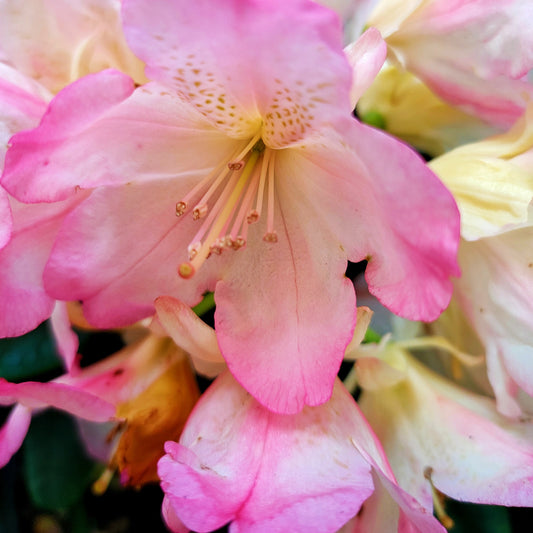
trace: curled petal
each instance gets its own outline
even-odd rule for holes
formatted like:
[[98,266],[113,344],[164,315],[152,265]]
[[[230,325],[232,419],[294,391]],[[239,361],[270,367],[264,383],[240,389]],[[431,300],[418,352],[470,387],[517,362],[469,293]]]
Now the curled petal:
[[17,384],[8,382],[0,378],[0,405],[8,405],[18,402],[28,407],[36,408],[48,406],[59,408],[85,419],[102,422],[110,420],[115,414],[114,406],[98,397],[75,387],[58,383],[48,383],[26,382]]
[[157,315],[163,326],[175,343],[191,355],[192,361],[196,371],[209,377],[214,377],[227,367],[219,349],[214,330],[208,326],[187,306],[178,300],[170,297],[161,297],[156,300],[155,305]]
[[29,428],[31,420],[31,409],[19,404],[13,408],[4,424],[0,430],[0,468],[6,465],[14,454],[18,451],[23,442]]
[[369,28],[359,39],[345,48],[345,53],[347,54],[350,65],[353,70],[353,77],[350,98],[351,104],[354,108],[362,94],[368,89],[376,77],[386,59],[387,47],[378,30],[374,28]]

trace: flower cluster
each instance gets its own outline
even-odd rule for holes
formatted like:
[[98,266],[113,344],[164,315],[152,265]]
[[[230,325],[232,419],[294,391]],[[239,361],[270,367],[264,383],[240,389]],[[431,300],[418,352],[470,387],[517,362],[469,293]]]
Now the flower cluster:
[[[162,512],[169,530],[209,532],[230,523],[230,532],[442,532],[452,523],[442,504],[443,497],[478,503],[533,507],[533,245],[533,88],[527,76],[533,66],[532,5],[526,0],[387,0],[334,2],[305,0],[83,0],[67,6],[62,2],[0,0],[0,337],[19,337],[49,319],[65,371],[48,382],[10,382],[0,377],[0,405],[14,405],[0,432],[0,465],[6,465],[24,441],[33,413],[53,406],[75,415],[88,450],[108,466],[93,488],[101,493],[117,469],[124,486],[159,481],[165,494]],[[80,359],[77,333],[120,328],[125,348],[90,365]],[[216,379],[201,395],[195,375]],[[200,318],[204,307],[216,307],[211,326]],[[360,266],[356,282],[346,275],[349,261]],[[343,383],[338,376],[341,365],[348,373]]]

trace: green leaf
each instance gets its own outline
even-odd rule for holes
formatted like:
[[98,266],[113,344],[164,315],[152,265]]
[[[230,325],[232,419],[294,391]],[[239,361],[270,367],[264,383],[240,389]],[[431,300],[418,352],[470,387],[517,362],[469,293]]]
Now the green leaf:
[[61,368],[61,362],[57,354],[56,349],[52,335],[46,322],[34,330],[20,337],[3,339],[0,339],[0,376],[10,381],[17,382],[27,380],[35,377],[47,372]]
[[464,503],[450,500],[446,501],[446,512],[454,520],[454,527],[449,530],[450,533],[471,533],[475,531],[486,533],[512,533],[511,525],[508,510],[504,507]]
[[18,522],[16,512],[15,488],[16,484],[16,479],[15,475],[16,471],[13,462],[11,462],[0,470],[0,532],[14,532],[18,531]]
[[34,505],[45,510],[66,510],[82,498],[83,493],[95,476],[95,464],[85,454],[73,420],[68,416],[55,410],[49,410],[44,413],[33,418],[31,426],[23,446],[23,473],[27,488]]

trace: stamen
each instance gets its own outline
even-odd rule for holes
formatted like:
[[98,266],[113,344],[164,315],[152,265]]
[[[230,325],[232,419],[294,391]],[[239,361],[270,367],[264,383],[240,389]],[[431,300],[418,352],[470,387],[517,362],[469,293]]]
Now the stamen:
[[[264,148],[260,146],[256,147],[257,141],[254,144],[244,168],[238,177],[237,183],[233,186],[230,181],[226,186],[223,193],[210,213],[203,226],[214,222],[205,240],[195,256],[189,262],[180,264],[178,272],[181,277],[190,278],[194,273],[203,263],[207,258],[211,250],[212,245],[215,244],[220,237],[222,229],[226,226],[234,211],[243,190]],[[232,191],[226,202],[226,192]],[[194,238],[192,242],[196,242],[202,239],[201,238]],[[222,202],[225,204],[219,213]],[[216,216],[216,220],[211,220]]]
[[[256,144],[260,141],[261,137],[261,132],[256,134],[237,156],[233,157],[228,163],[228,167],[232,170],[239,170],[244,167],[244,158],[249,152],[255,148]],[[241,165],[239,168],[235,169],[230,168],[233,165]]]
[[243,224],[246,214],[249,210],[252,200],[257,188],[258,182],[257,176],[257,172],[255,172],[249,184],[243,200],[240,207],[239,211],[236,217],[230,233],[230,238],[232,242],[235,240],[238,233]]
[[268,212],[267,217],[267,231],[263,238],[264,241],[272,243],[276,243],[278,240],[276,231],[274,229],[274,183],[275,179],[274,172],[275,157],[275,153],[273,151],[270,164],[268,167],[268,191],[267,208]]
[[248,217],[248,223],[253,223],[260,219],[262,209],[265,184],[268,169],[272,151],[270,149],[266,149],[263,158],[263,163],[261,167],[261,170],[255,209],[251,211]]
[[238,181],[240,175],[234,172],[210,212],[208,216],[191,242],[194,243],[198,242],[201,243],[202,239],[209,229],[211,225],[220,212],[223,206],[230,196],[232,190]]
[[[188,202],[210,182],[212,181],[214,177],[219,175],[226,166],[224,161],[218,165],[206,176],[195,186],[189,191],[185,197],[176,204],[176,216],[180,216],[184,214],[188,207]],[[232,154],[231,158],[236,154],[236,150]],[[227,175],[227,171],[224,175]]]
[[242,169],[246,163],[242,160],[238,161],[233,161],[228,163],[228,168],[233,171],[238,171]]
[[193,216],[193,220],[197,220],[204,217],[208,212],[208,208],[207,204],[203,203],[205,204],[198,205],[194,208],[192,218]]
[[182,216],[185,212],[187,208],[187,203],[182,201],[180,201],[176,203],[176,216]]

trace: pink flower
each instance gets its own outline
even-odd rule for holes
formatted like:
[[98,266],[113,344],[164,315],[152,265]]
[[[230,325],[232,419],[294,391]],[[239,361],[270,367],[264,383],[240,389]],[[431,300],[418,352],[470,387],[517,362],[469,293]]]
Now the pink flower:
[[[0,431],[0,466],[5,465],[21,445],[28,429],[33,411],[52,406],[73,414],[81,419],[98,422],[115,421],[115,428],[104,426],[101,441],[94,438],[94,427],[91,437],[85,439],[91,452],[110,464],[111,471],[119,469],[122,483],[138,486],[147,482],[157,480],[156,462],[163,454],[163,445],[166,440],[178,438],[189,414],[199,395],[198,389],[185,352],[175,346],[169,338],[150,334],[101,362],[62,376],[48,383],[25,383],[15,384],[0,380],[0,404],[8,405],[17,402],[8,419]],[[84,436],[88,430],[85,425],[80,425]]]
[[112,67],[128,73],[140,83],[145,81],[142,71],[143,65],[133,54],[126,44],[120,24],[120,0],[78,0],[74,2],[64,2],[60,0],[26,0],[23,9],[17,0],[3,0],[0,4],[0,57],[20,72],[38,81],[54,93],[69,83],[86,74]]
[[499,414],[494,400],[468,391],[434,373],[395,343],[373,347],[369,345],[360,349],[356,365],[358,378],[363,391],[360,401],[361,409],[382,443],[399,485],[422,504],[427,509],[431,511],[433,486],[444,494],[461,501],[510,506],[531,506],[533,502],[533,447],[532,443],[533,425],[530,421],[512,421]]
[[[165,496],[163,513],[171,531],[212,531],[231,521],[231,530],[252,532],[271,531],[284,531],[325,533],[335,531],[357,513],[361,505],[373,491],[372,476],[381,489],[389,492],[397,507],[387,514],[385,521],[392,532],[401,523],[414,523],[425,533],[441,533],[445,530],[432,516],[398,486],[378,441],[350,395],[337,379],[331,400],[319,407],[307,407],[296,415],[280,415],[267,411],[239,386],[229,373],[221,375],[200,400],[188,421],[179,443],[167,442],[165,447],[167,454],[160,460],[158,469]],[[378,531],[367,529],[369,522],[366,516],[362,532]]]
[[[410,318],[434,319],[449,302],[451,286],[449,275],[458,273],[455,258],[459,226],[454,200],[418,156],[397,141],[351,118],[352,70],[343,52],[340,28],[334,13],[305,0],[209,2],[127,0],[123,6],[124,31],[132,49],[147,64],[146,75],[154,81],[135,90],[129,79],[113,70],[93,75],[72,84],[56,97],[38,129],[13,137],[2,184],[21,201],[55,201],[69,196],[77,187],[97,189],[64,222],[45,272],[45,287],[56,299],[83,300],[87,319],[99,326],[125,325],[152,313],[154,298],[166,294],[178,295],[188,306],[197,303],[206,290],[215,291],[217,341],[232,373],[261,403],[274,411],[292,413],[327,400],[355,322],[354,288],[344,275],[347,260],[370,259],[367,275],[370,288],[392,310]],[[367,53],[351,55],[365,59],[367,76],[375,72],[375,63],[367,54],[381,54],[381,47],[365,43]],[[371,81],[358,79],[352,94]]]
[[171,509],[182,522],[195,531],[212,531],[231,521],[234,531],[293,530],[326,533],[337,529],[356,513],[373,488],[369,467],[352,445],[350,436],[358,430],[351,414],[358,407],[338,381],[331,399],[327,404],[317,407],[307,407],[297,415],[277,415],[263,408],[228,374],[222,374],[201,399],[187,423],[179,444],[167,441],[165,448],[167,455],[160,460],[158,469],[162,486]]
[[533,5],[527,0],[416,0],[410,1],[382,0],[370,16],[368,24],[379,29],[386,40],[392,57],[408,70],[420,78],[440,97],[468,112],[499,126],[509,126],[523,113],[526,104],[533,94],[531,86],[524,77],[533,67],[533,44],[529,22],[533,14]]

